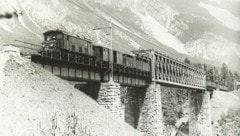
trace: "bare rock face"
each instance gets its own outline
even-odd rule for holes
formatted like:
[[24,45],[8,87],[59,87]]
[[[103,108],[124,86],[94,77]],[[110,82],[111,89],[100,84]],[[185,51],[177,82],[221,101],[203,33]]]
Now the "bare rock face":
[[[17,135],[21,136],[36,135],[34,136],[53,135],[58,136],[62,135],[81,136],[140,136],[142,134],[130,126],[114,116],[107,110],[103,107],[98,105],[95,101],[84,94],[65,81],[55,76],[27,60],[22,58],[19,56],[12,56],[6,55],[10,58],[6,62],[6,66],[3,66],[0,62],[0,73],[1,79],[4,79],[2,89],[0,89],[0,136],[13,136]],[[2,53],[0,53],[1,61],[2,63]],[[4,78],[1,78],[3,74]]]

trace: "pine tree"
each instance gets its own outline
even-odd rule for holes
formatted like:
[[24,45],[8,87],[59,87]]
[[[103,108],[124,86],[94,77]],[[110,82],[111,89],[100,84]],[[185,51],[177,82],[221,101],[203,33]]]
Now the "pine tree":
[[190,64],[190,60],[187,58],[185,58],[184,62],[188,64]]
[[234,79],[238,81],[240,80],[240,77],[237,72],[234,72]]
[[227,85],[230,90],[234,90],[234,76],[230,70],[229,71],[229,75],[227,80],[227,84],[229,85]]
[[213,68],[211,67],[207,67],[207,76],[206,74],[207,78],[207,81],[213,82]]
[[220,82],[219,79],[219,73],[217,68],[215,67],[213,67],[213,78],[214,82],[218,84]]
[[222,81],[223,85],[226,85],[229,74],[227,65],[224,63],[223,62],[221,69],[221,77],[223,81],[223,83]]

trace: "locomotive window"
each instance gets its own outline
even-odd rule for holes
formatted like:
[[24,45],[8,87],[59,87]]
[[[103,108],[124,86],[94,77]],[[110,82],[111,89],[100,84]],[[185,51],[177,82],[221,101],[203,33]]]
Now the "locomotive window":
[[103,51],[103,55],[106,56],[106,52],[104,48]]
[[47,41],[49,41],[57,38],[56,37],[55,35],[48,35],[46,38]]
[[58,34],[57,37],[57,39],[62,39],[62,35],[60,34]]
[[46,39],[46,41],[50,41],[51,40],[51,36],[47,36]]
[[72,51],[75,51],[75,45],[72,45]]
[[67,36],[67,40],[69,40],[69,36]]
[[85,48],[85,54],[88,54],[88,50],[89,49]]
[[82,47],[79,47],[79,53],[82,53]]

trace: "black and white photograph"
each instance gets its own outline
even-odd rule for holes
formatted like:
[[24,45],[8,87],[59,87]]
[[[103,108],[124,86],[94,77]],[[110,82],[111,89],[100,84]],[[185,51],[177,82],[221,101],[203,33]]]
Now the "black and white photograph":
[[240,0],[0,0],[0,136],[240,136]]

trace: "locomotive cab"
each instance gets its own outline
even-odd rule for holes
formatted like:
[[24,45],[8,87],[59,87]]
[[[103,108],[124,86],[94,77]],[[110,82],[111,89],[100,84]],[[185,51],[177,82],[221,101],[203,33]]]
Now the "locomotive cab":
[[91,40],[86,38],[86,37],[81,38],[80,36],[73,36],[68,34],[63,31],[59,30],[52,30],[44,33],[43,32],[44,38],[44,42],[42,42],[42,49],[40,53],[44,54],[42,55],[50,56],[56,58],[74,61],[79,61],[79,63],[83,63],[83,61],[88,64],[88,62],[93,62],[93,46]]
[[59,48],[61,48],[63,44],[62,45],[63,39],[63,32],[59,31],[48,31],[44,33],[44,42],[42,42],[42,51],[51,52],[55,51]]

